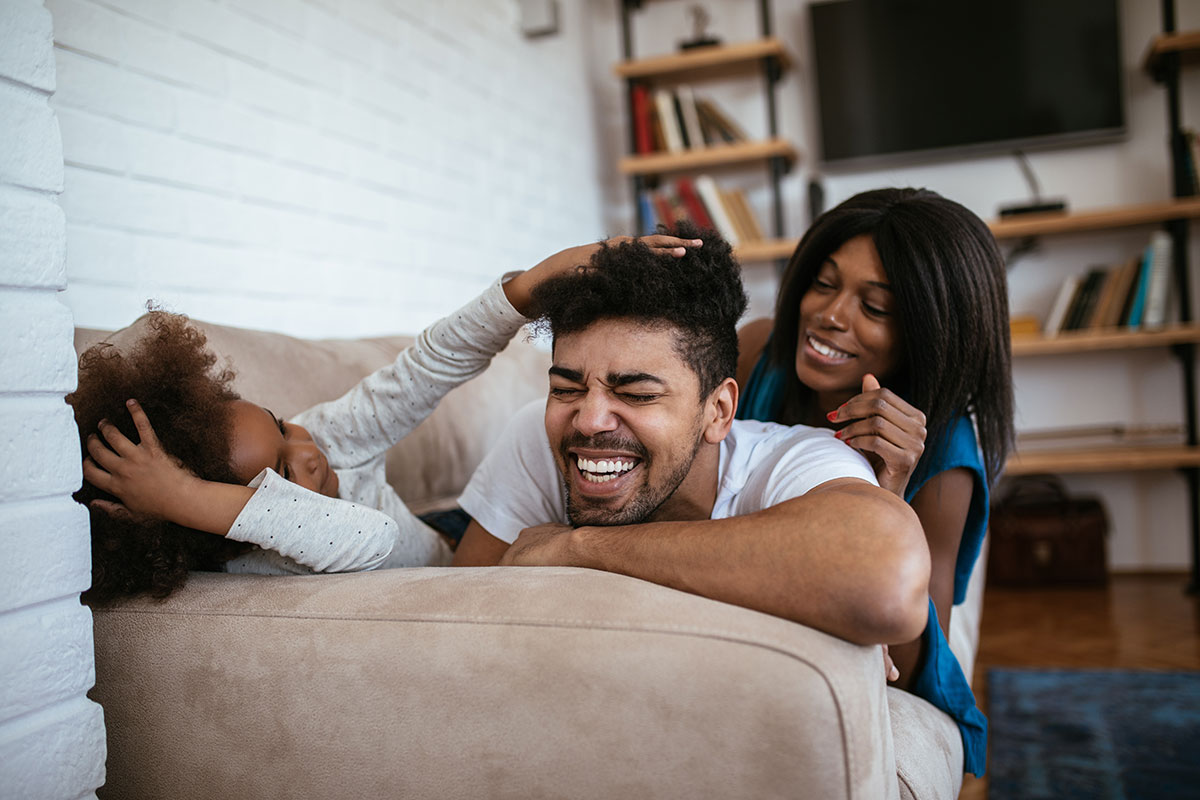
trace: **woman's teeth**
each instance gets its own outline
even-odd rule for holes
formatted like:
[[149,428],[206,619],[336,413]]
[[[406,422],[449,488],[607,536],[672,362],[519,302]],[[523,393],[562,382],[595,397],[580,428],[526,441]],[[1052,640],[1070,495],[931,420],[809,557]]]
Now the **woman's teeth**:
[[810,337],[808,339],[809,345],[817,352],[822,355],[829,358],[838,358],[842,359],[853,358],[852,354],[841,351],[828,346]]
[[594,461],[579,457],[577,461],[577,466],[585,479],[594,483],[603,483],[611,481],[636,466],[636,462],[617,459]]

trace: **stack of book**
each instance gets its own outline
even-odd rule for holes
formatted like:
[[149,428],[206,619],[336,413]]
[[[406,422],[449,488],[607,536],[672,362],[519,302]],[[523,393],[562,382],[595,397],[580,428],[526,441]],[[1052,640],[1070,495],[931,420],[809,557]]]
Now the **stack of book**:
[[689,85],[681,85],[672,89],[662,88],[652,89],[636,83],[632,90],[633,116],[636,152],[642,154],[661,152],[682,152],[687,150],[745,141],[748,136],[732,119],[709,100],[697,98]]
[[1143,253],[1118,266],[1091,268],[1084,273],[1070,276],[1062,284],[1042,328],[1043,336],[1055,336],[1066,331],[1122,328],[1145,329],[1161,327],[1167,322],[1173,248],[1171,236],[1157,230]]
[[639,197],[646,228],[643,233],[654,232],[660,224],[670,232],[680,220],[687,220],[702,228],[714,229],[733,246],[763,240],[763,232],[748,203],[743,190],[723,190],[709,175],[701,175],[694,178],[681,177],[676,180],[673,187],[664,187],[651,191],[643,191]]

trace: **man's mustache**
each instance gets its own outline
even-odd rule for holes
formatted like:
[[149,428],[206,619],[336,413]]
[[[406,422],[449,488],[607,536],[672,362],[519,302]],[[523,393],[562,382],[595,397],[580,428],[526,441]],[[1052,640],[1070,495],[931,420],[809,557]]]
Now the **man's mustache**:
[[565,438],[561,444],[561,450],[565,458],[571,448],[618,451],[632,454],[646,461],[648,451],[638,440],[610,433],[604,433],[588,436],[575,432]]

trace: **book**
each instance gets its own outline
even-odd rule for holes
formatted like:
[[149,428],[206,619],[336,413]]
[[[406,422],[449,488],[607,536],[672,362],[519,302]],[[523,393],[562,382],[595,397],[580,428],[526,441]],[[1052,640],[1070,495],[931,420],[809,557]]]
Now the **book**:
[[663,191],[653,193],[652,198],[656,213],[656,216],[659,224],[665,227],[668,232],[673,232],[677,221],[676,213],[673,205],[669,197]]
[[1043,325],[1043,334],[1048,337],[1056,335],[1061,329],[1067,313],[1079,286],[1080,280],[1080,275],[1072,275],[1065,279],[1061,285]]
[[1146,295],[1141,326],[1145,328],[1162,327],[1166,321],[1166,311],[1173,256],[1173,241],[1170,235],[1163,230],[1153,232],[1149,247],[1151,253]]
[[1100,268],[1092,268],[1086,272],[1081,281],[1079,289],[1067,314],[1062,330],[1066,331],[1079,329],[1085,325],[1095,303],[1097,290],[1104,275],[1104,270]]
[[679,128],[674,106],[674,95],[666,89],[657,89],[654,93],[655,105],[666,148],[669,152],[682,152],[684,148],[682,134]]
[[695,185],[698,192],[713,219],[715,228],[728,243],[735,247],[740,243],[735,229],[720,200],[720,194],[713,179],[707,175],[700,175],[695,178]]
[[651,101],[649,91],[643,84],[635,83],[631,90],[631,101],[635,139],[635,149],[638,154],[652,153],[655,149],[650,117],[651,113]]
[[1133,298],[1126,322],[1129,327],[1137,328],[1141,326],[1144,310],[1146,295],[1150,275],[1151,249],[1148,245],[1143,254],[1141,264]]
[[697,108],[702,124],[709,125],[715,136],[728,143],[734,143],[748,140],[744,130],[729,117],[721,111],[710,101],[706,99],[696,99]]
[[687,134],[687,139],[691,148],[696,149],[706,146],[705,140],[700,122],[694,93],[691,87],[687,85],[681,85],[676,88],[676,94],[683,121],[683,127]]
[[638,202],[641,216],[643,221],[643,225],[640,235],[649,235],[656,232],[658,221],[656,212],[654,206],[654,200],[651,192],[647,190],[642,190],[638,195]]
[[676,188],[683,206],[687,210],[688,216],[695,224],[704,229],[712,229],[716,227],[710,213],[706,208],[691,179],[686,177],[681,177],[676,182]]
[[1134,280],[1137,276],[1140,265],[1140,259],[1134,257],[1115,269],[1109,283],[1105,288],[1108,293],[1107,302],[1104,308],[1098,310],[1094,323],[1094,327],[1101,328],[1112,328],[1121,326],[1128,304],[1128,300]]
[[1030,336],[1038,334],[1041,330],[1041,324],[1035,315],[1014,315],[1010,317],[1010,331],[1013,336]]
[[1112,276],[1112,270],[1104,266],[1094,267],[1087,275],[1093,278],[1090,290],[1091,296],[1087,298],[1087,305],[1080,310],[1079,323],[1075,325],[1075,330],[1083,330],[1093,326],[1093,322],[1099,309],[1101,303],[1104,299],[1104,292],[1108,289]]
[[740,209],[737,208],[731,196],[731,190],[724,189],[718,186],[717,189],[720,201],[726,214],[729,218],[733,226],[739,241],[744,243],[749,240],[748,232],[744,221],[741,216]]
[[740,190],[734,190],[729,193],[730,197],[740,212],[749,240],[754,241],[762,241],[765,237],[758,220],[749,204],[744,191]]
[[671,102],[674,114],[675,121],[678,128],[683,147],[683,149],[691,149],[692,145],[688,130],[685,124],[681,103],[677,92],[670,92]]

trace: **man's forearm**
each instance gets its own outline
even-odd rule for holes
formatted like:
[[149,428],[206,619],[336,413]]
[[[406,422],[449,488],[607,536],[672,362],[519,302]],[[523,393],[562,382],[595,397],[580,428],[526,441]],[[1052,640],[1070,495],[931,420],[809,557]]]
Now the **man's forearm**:
[[[725,519],[690,522],[657,522],[617,527],[587,527],[564,533],[565,543],[549,549],[553,562],[617,572],[799,622],[858,643],[884,643],[916,639],[927,620],[929,557],[918,519],[907,505],[882,489],[857,481],[839,481],[758,513]],[[512,563],[522,563],[519,538]]]

